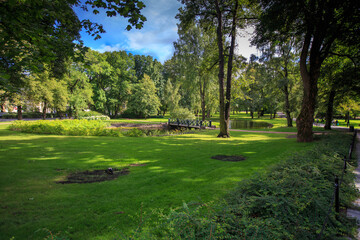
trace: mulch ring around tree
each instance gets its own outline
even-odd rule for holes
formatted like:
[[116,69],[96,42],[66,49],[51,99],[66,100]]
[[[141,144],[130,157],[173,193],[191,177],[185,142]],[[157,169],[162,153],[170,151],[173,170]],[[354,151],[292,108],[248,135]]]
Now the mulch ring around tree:
[[81,183],[90,183],[107,181],[116,179],[120,176],[123,175],[127,175],[131,172],[127,168],[119,169],[113,168],[109,168],[105,170],[94,170],[90,171],[88,170],[81,172],[70,173],[67,177],[67,180],[63,181],[57,181],[56,183],[64,184]]
[[239,155],[227,156],[229,155],[215,155],[217,156],[213,156],[210,158],[223,161],[227,161],[236,162],[246,160],[246,157]]

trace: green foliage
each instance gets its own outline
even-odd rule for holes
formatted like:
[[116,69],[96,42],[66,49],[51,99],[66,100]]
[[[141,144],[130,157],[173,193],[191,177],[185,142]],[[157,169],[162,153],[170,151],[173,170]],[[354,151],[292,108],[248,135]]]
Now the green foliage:
[[156,113],[159,109],[160,105],[160,101],[156,93],[156,88],[154,83],[149,76],[145,74],[142,80],[138,83],[134,85],[132,94],[129,101],[128,106],[129,111],[135,113],[136,116],[146,118]]
[[[43,114],[44,113],[38,112],[22,112],[23,118],[32,118],[30,119],[42,118]],[[7,113],[1,116],[3,117],[1,118],[6,119],[16,119],[17,117],[17,113]],[[47,118],[56,117],[60,117],[56,114],[47,113],[46,116]]]
[[123,133],[124,136],[133,137],[142,137],[147,135],[141,130],[137,128],[132,128],[132,129]]
[[194,113],[187,109],[188,108],[183,108],[179,107],[170,111],[170,117],[173,119],[187,119],[191,120],[196,118],[195,117]]
[[80,136],[120,136],[120,133],[116,131],[107,128],[109,124],[102,121],[88,120],[56,120],[52,121],[40,121],[30,122],[20,121],[16,121],[11,124],[9,128],[11,130],[24,132],[28,133],[49,134],[63,135]]
[[[347,152],[350,140],[349,136],[335,136],[326,136],[317,147],[307,152],[295,154],[286,160],[270,169],[266,173],[256,175],[250,179],[244,180],[218,204],[201,204],[191,208],[185,203],[181,209],[172,210],[167,214],[158,214],[160,220],[143,232],[152,239],[297,239],[316,239],[321,229],[329,209],[333,195],[334,189],[334,177],[342,175],[343,163],[342,156]],[[323,235],[323,239],[334,239],[338,234],[348,236],[353,234],[356,226],[355,222],[348,219],[344,215],[339,215],[339,221],[335,220],[335,211],[331,210],[328,223]],[[356,191],[353,185],[353,175],[349,170],[344,177],[340,190],[342,207],[348,207],[357,195]]]

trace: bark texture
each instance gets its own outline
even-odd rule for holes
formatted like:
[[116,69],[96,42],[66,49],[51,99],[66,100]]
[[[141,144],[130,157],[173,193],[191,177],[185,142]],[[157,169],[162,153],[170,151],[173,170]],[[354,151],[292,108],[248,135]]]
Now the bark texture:
[[333,120],[333,106],[336,93],[334,89],[331,89],[329,96],[328,102],[327,105],[327,109],[325,118],[326,120],[324,128],[327,130],[331,130],[331,124]]

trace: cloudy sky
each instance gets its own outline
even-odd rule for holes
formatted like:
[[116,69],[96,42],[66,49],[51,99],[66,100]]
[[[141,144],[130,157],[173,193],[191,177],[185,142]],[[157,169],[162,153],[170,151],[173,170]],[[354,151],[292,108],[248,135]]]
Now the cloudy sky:
[[[134,54],[150,55],[162,62],[170,59],[174,52],[173,43],[178,38],[177,31],[177,21],[175,17],[181,5],[177,0],[143,0],[146,6],[142,11],[147,19],[142,30],[133,29],[128,31],[124,28],[128,25],[127,20],[121,17],[106,17],[105,12],[101,12],[95,16],[91,11],[85,12],[79,8],[75,9],[80,20],[85,19],[89,19],[93,22],[102,24],[106,32],[103,34],[101,39],[95,40],[85,32],[82,32],[81,35],[85,45],[93,49],[101,52],[110,51],[125,50]],[[250,53],[257,53],[253,48],[249,48],[249,44],[247,40],[248,35],[244,34],[247,36],[238,39],[239,48],[237,50],[238,53],[242,53],[245,57],[249,57]]]

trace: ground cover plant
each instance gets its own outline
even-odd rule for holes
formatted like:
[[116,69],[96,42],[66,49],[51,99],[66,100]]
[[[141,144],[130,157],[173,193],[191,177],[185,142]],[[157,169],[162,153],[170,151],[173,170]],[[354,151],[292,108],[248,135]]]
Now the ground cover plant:
[[[10,130],[24,132],[28,133],[47,134],[78,136],[107,136],[118,137],[122,136],[133,137],[156,136],[175,135],[195,132],[197,130],[181,129],[177,129],[169,130],[160,124],[150,124],[150,121],[146,124],[141,124],[137,123],[127,124],[123,127],[120,121],[121,126],[116,128],[118,122],[114,122],[98,120],[83,119],[79,120],[75,119],[68,119],[66,120],[44,121],[14,121],[9,127]],[[147,126],[155,126],[155,128],[147,128]],[[129,119],[128,121],[124,123],[130,123]],[[128,124],[132,127],[127,127]],[[112,127],[110,129],[110,123]]]
[[84,120],[70,119],[67,120],[41,121],[15,121],[8,127],[12,130],[30,133],[51,134],[63,135],[82,136],[120,136],[120,132],[107,128],[110,124],[102,121],[94,120],[90,120],[82,119]]
[[[352,167],[342,176],[344,163],[343,156],[347,154],[351,136],[342,135],[324,135],[320,143],[314,148],[306,152],[297,153],[270,168],[267,172],[259,174],[247,179],[242,180],[236,188],[226,195],[223,201],[205,203],[189,204],[184,203],[177,209],[173,209],[167,214],[160,210],[154,212],[156,216],[160,216],[161,221],[149,221],[149,225],[134,233],[133,238],[138,239],[264,239],[343,239],[347,236],[354,237],[357,227],[355,220],[348,219],[344,213],[345,208],[351,206],[358,193],[355,188]],[[343,210],[337,218],[333,205],[334,179],[336,175],[343,180],[340,189],[340,203]],[[326,227],[320,236],[327,214],[329,215]],[[356,164],[356,160],[352,160],[348,166]]]
[[[291,153],[308,149],[318,143],[298,144],[295,139],[287,139],[286,135],[265,133],[261,134],[234,132],[231,139],[218,139],[216,131],[206,131],[176,136],[131,138],[51,135],[30,134],[7,130],[9,124],[1,123],[0,128],[0,213],[0,239],[42,239],[50,233],[72,239],[121,239],[142,224],[144,214],[156,209],[162,209],[166,212],[171,208],[180,206],[184,202],[196,201],[201,202],[217,201],[237,185],[240,180],[247,179],[257,172],[262,172],[270,166],[278,162]],[[109,169],[109,167],[120,169],[128,168],[129,174],[120,176],[115,180],[83,184],[60,184],[55,182],[63,180],[72,173],[77,172]],[[244,156],[246,160],[236,162],[211,159],[217,155]]]

